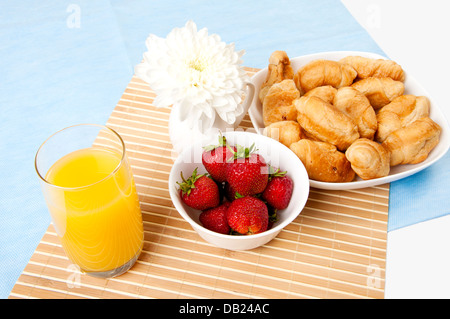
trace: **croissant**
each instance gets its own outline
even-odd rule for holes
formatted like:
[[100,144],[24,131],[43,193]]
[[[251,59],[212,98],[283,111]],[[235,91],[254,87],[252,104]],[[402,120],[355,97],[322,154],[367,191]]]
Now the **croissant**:
[[352,168],[358,176],[365,180],[387,176],[390,171],[390,153],[380,144],[372,140],[361,138],[356,141],[346,150],[345,155],[351,164]]
[[376,141],[383,142],[390,133],[402,127],[404,127],[420,118],[429,116],[430,106],[429,100],[425,96],[403,95],[396,98],[390,103],[379,110],[377,114],[378,128],[376,135]]
[[429,152],[438,144],[441,131],[441,127],[428,117],[424,117],[417,120],[408,125],[393,132],[388,136],[382,144],[391,154],[390,159],[390,165],[393,166],[401,164],[415,164],[424,161],[428,156]]
[[276,122],[288,120],[295,120],[297,116],[297,112],[292,102],[299,97],[300,93],[292,80],[287,79],[272,85],[269,89],[263,101],[263,119],[265,126],[269,125]]
[[299,141],[303,136],[302,129],[299,124],[295,121],[282,121],[273,123],[268,126],[264,128],[263,135],[274,139],[278,141],[288,147],[293,143]]
[[395,98],[403,94],[404,90],[404,86],[403,82],[396,81],[388,77],[380,78],[373,77],[369,77],[358,81],[350,85],[365,95],[371,103],[372,107],[376,110],[388,104]]
[[378,126],[375,111],[366,96],[354,88],[350,87],[343,87],[338,89],[333,100],[333,105],[339,110],[353,119],[358,128],[358,132],[362,138],[373,139]]
[[349,182],[353,180],[355,176],[355,172],[352,170],[350,162],[348,161],[343,153],[337,150],[335,146],[326,142],[314,141],[307,139],[302,139],[290,145],[290,149],[298,156],[304,165],[310,179],[326,182]]
[[306,96],[316,96],[329,103],[333,103],[333,101],[337,91],[337,89],[330,85],[325,85],[327,86],[320,86],[313,89],[312,89],[303,95]]
[[304,96],[294,101],[297,112],[297,120],[301,127],[309,134],[319,140],[330,143],[336,146],[339,150],[343,151],[349,147],[355,140],[359,138],[358,128],[353,120],[330,104],[317,97],[313,96],[309,97]]
[[392,60],[376,59],[358,56],[347,56],[339,61],[339,62],[347,64],[353,67],[357,72],[358,78],[379,77],[389,77],[397,81],[404,81],[405,77],[404,72],[401,66]]
[[269,89],[273,84],[278,83],[286,79],[293,79],[294,73],[292,67],[290,63],[290,59],[285,51],[274,51],[269,58],[268,72],[266,78],[261,87],[259,94],[260,101],[263,102],[264,98],[267,93]]
[[314,60],[305,65],[296,72],[294,76],[294,80],[302,95],[307,92],[316,87],[330,85],[336,88],[351,85],[353,81],[356,77],[357,73],[351,66],[334,61],[328,60]]

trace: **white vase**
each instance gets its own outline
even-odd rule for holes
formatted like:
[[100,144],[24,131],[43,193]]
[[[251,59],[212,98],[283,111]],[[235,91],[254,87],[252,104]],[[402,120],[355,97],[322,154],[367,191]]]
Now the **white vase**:
[[181,120],[180,109],[180,104],[173,104],[169,119],[169,134],[173,149],[176,153],[180,154],[185,146],[189,146],[196,142],[211,139],[211,142],[217,142],[217,137],[220,132],[224,132],[236,129],[239,125],[244,117],[247,113],[255,94],[255,86],[251,83],[246,83],[247,87],[246,98],[242,103],[243,113],[236,117],[235,122],[230,124],[225,121],[217,114],[216,114],[214,123],[211,128],[203,128],[191,127],[186,120]]

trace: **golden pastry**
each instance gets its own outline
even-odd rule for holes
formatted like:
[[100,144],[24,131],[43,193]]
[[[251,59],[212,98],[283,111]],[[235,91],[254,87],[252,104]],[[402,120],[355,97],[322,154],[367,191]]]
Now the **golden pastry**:
[[429,116],[430,106],[429,100],[425,96],[403,95],[396,98],[390,103],[379,110],[377,114],[378,128],[376,135],[376,141],[383,142],[390,133],[398,129],[406,126],[420,118]]
[[355,140],[359,138],[358,128],[351,118],[346,115],[342,112],[338,110],[332,105],[315,96],[307,97],[304,96],[294,101],[297,112],[297,120],[301,127],[309,134],[319,140],[330,143],[336,146],[339,150],[343,151],[347,149]]
[[337,89],[330,85],[325,85],[327,86],[320,86],[313,89],[304,94],[304,96],[316,96],[329,103],[332,103],[337,91]]
[[430,151],[438,144],[441,131],[440,126],[428,117],[424,117],[415,121],[410,124],[391,133],[382,144],[391,154],[390,159],[390,165],[393,166],[401,164],[414,164],[422,162],[427,158]]
[[377,121],[375,111],[366,96],[354,88],[350,87],[343,87],[338,89],[333,101],[333,105],[339,110],[351,118],[352,118],[355,123],[358,127],[358,131],[361,138],[373,139],[376,131],[377,131]]
[[356,82],[351,86],[353,87],[365,95],[369,100],[373,108],[376,110],[388,104],[395,98],[403,94],[404,92],[404,84],[400,81],[396,81],[388,77],[380,78],[373,77],[369,77]]
[[294,76],[294,80],[302,95],[307,92],[316,87],[330,85],[336,88],[351,85],[353,81],[356,77],[357,73],[351,66],[334,61],[328,60],[314,60],[305,65],[296,72]]
[[361,138],[356,141],[346,150],[345,155],[351,164],[352,168],[358,176],[365,180],[383,177],[388,175],[390,171],[390,153],[380,144],[372,140]]
[[278,141],[288,147],[293,143],[299,141],[302,137],[302,129],[299,124],[295,121],[282,121],[273,123],[268,126],[264,128],[263,135],[274,139]]
[[355,178],[355,173],[352,169],[350,163],[342,152],[338,151],[334,145],[324,142],[314,141],[307,139],[302,139],[290,145],[290,149],[298,156],[304,165],[310,179],[325,182],[350,182]]
[[266,78],[261,87],[259,94],[260,101],[263,102],[264,98],[267,93],[269,89],[273,84],[278,83],[286,79],[293,79],[294,73],[288,56],[285,51],[274,51],[269,58],[268,72]]
[[293,103],[295,99],[299,98],[300,94],[293,81],[288,79],[272,85],[268,91],[263,101],[263,117],[264,125],[267,126],[276,122],[288,120],[295,120],[297,116],[297,112]]
[[405,77],[404,72],[401,66],[392,60],[376,59],[358,56],[347,56],[339,61],[339,62],[347,64],[353,67],[357,72],[358,78],[379,77],[389,77],[397,81],[404,81]]

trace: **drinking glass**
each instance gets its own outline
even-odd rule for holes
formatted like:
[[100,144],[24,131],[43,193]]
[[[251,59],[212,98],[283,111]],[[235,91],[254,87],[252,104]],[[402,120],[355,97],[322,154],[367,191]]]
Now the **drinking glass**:
[[105,278],[117,276],[131,268],[141,253],[143,245],[143,225],[139,201],[131,169],[127,159],[125,145],[119,134],[112,129],[105,126],[93,124],[81,124],[65,128],[50,136],[38,149],[35,159],[35,166],[52,221],[67,257],[85,273],[96,277]]

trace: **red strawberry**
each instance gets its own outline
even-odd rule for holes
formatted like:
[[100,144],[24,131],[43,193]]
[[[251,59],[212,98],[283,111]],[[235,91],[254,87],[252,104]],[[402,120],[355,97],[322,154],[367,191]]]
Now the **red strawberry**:
[[233,156],[234,147],[230,149],[227,145],[226,139],[222,134],[219,138],[219,145],[211,145],[204,147],[204,150],[202,154],[202,162],[205,168],[214,180],[218,182],[224,182],[226,179],[225,172],[225,168],[227,164],[227,160]]
[[219,233],[226,234],[230,234],[230,227],[227,221],[227,212],[230,202],[225,201],[223,204],[217,207],[209,209],[204,211],[200,214],[199,219],[203,226],[208,229]]
[[218,206],[220,202],[220,198],[219,191],[218,187],[214,180],[209,177],[205,174],[197,175],[197,167],[193,172],[191,176],[186,180],[184,178],[182,172],[181,173],[182,183],[176,182],[180,187],[180,195],[184,203],[190,207],[196,209],[201,210],[205,210],[214,207]]
[[254,153],[254,144],[249,148],[243,148],[242,146],[238,146],[233,158],[226,167],[226,178],[231,188],[242,196],[253,195],[263,192],[268,182],[268,167],[263,156]]
[[291,178],[287,176],[285,171],[281,173],[278,168],[275,172],[271,173],[269,177],[269,181],[266,188],[262,194],[262,198],[267,202],[267,204],[278,210],[284,209],[288,206],[292,196],[293,188],[293,182]]
[[255,197],[249,196],[235,199],[230,205],[227,212],[227,221],[231,228],[238,233],[247,235],[260,233],[267,230],[269,219],[268,210],[266,204],[261,200]]

